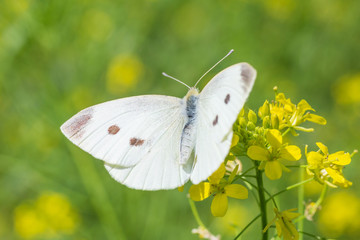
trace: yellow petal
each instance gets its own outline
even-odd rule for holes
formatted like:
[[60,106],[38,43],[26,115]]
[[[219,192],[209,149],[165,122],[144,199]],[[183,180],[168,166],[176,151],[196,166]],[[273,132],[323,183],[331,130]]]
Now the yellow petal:
[[304,111],[310,110],[315,111],[308,103],[306,100],[302,99],[298,104],[297,106],[299,111],[299,114],[302,115],[306,112]]
[[320,116],[313,114],[310,114],[306,115],[306,120],[312,122],[322,125],[326,125],[327,122],[326,119]]
[[275,129],[270,129],[266,134],[266,138],[267,140],[274,149],[279,149],[282,144],[282,137],[280,131],[279,131]]
[[316,144],[322,152],[326,155],[328,155],[329,154],[328,149],[325,145],[320,142],[316,142]]
[[218,217],[222,217],[226,214],[228,206],[228,200],[226,194],[220,193],[218,194],[216,194],[212,202],[211,207],[211,211],[213,216]]
[[264,148],[257,146],[250,146],[247,151],[247,155],[252,159],[254,160],[265,161],[270,159],[270,154],[268,150]]
[[292,161],[296,161],[300,159],[301,157],[301,152],[300,148],[294,145],[289,145],[291,146],[286,146],[285,148],[281,149],[280,153],[280,157],[287,160]]
[[335,164],[340,165],[347,165],[351,163],[351,158],[349,153],[344,153],[344,151],[340,151],[333,154],[331,154],[328,156],[328,160]]
[[192,185],[189,190],[190,198],[194,201],[201,201],[205,199],[210,196],[210,187],[211,187],[210,183],[206,182],[201,182],[200,184],[196,185]]
[[236,146],[239,141],[239,136],[237,134],[233,134],[232,141],[230,148],[231,148],[235,146]]
[[291,212],[292,210],[296,210],[294,209],[289,209],[291,210],[287,210],[283,211],[283,215],[290,219],[291,220],[296,218],[300,216],[302,214],[295,212]]
[[266,100],[263,105],[259,108],[259,110],[258,114],[261,119],[265,118],[264,117],[269,115],[270,111],[269,104],[268,100]]
[[307,161],[310,168],[313,169],[318,168],[321,163],[322,163],[323,159],[323,155],[319,154],[321,153],[315,152],[312,151],[307,154]]
[[282,235],[282,229],[280,223],[282,221],[278,220],[277,220],[275,224],[276,226],[277,234],[280,238]]
[[226,170],[224,163],[221,163],[220,167],[208,178],[209,182],[213,184],[218,184],[225,174]]
[[242,199],[247,199],[248,197],[248,192],[247,188],[239,184],[231,184],[224,187],[226,195],[233,198]]
[[280,163],[277,161],[267,161],[265,167],[265,174],[269,179],[274,180],[281,178],[282,174],[282,169]]
[[184,188],[184,185],[180,187],[178,187],[178,190],[179,192],[183,192]]
[[341,183],[344,183],[346,180],[342,174],[338,171],[335,170],[331,168],[325,168],[326,171],[334,181]]

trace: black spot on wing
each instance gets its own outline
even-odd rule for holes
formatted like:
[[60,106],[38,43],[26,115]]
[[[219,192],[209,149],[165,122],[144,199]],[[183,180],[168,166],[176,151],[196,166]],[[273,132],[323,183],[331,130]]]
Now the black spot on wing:
[[108,128],[108,133],[112,135],[113,135],[117,134],[120,130],[120,129],[117,125],[113,125]]
[[85,131],[84,129],[91,119],[92,119],[93,115],[93,108],[89,108],[82,111],[72,118],[61,127],[61,128],[63,132],[68,138],[72,137],[77,138],[81,138]]
[[218,115],[216,115],[215,119],[213,121],[213,126],[215,126],[218,122]]
[[227,94],[224,100],[225,104],[228,104],[230,100],[230,94]]
[[241,74],[242,79],[244,82],[246,87],[248,88],[252,86],[254,78],[255,72],[254,68],[247,63],[242,63],[241,66],[241,71],[240,76]]
[[131,138],[130,141],[130,145],[133,146],[139,146],[144,145],[142,144],[146,141],[145,140],[137,138]]

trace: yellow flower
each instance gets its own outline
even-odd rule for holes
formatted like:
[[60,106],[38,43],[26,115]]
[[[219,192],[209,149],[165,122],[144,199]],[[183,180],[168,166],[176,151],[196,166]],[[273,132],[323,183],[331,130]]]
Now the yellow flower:
[[276,101],[270,104],[270,108],[272,128],[276,128],[280,129],[289,128],[293,135],[297,135],[296,130],[300,131],[311,132],[315,130],[312,128],[306,128],[299,126],[306,121],[308,121],[323,125],[325,125],[327,121],[323,117],[313,114],[307,111],[315,111],[305,100],[301,100],[297,105],[293,104],[290,99],[287,99],[283,93],[278,93],[276,96]]
[[201,182],[200,184],[191,186],[189,191],[191,199],[195,201],[201,201],[207,198],[212,195],[214,196],[211,206],[211,211],[214,216],[218,217],[222,217],[226,214],[228,206],[228,197],[239,199],[246,199],[248,196],[248,190],[243,186],[239,184],[231,184],[238,170],[237,166],[227,180],[223,178],[226,172],[225,165],[222,163],[219,168],[219,169],[214,172],[208,179],[209,182]]
[[266,134],[266,138],[270,146],[266,148],[258,146],[250,146],[247,151],[247,155],[254,160],[262,161],[258,169],[265,169],[265,174],[269,179],[273,180],[281,178],[282,174],[282,170],[289,171],[279,160],[298,161],[301,157],[301,151],[297,146],[293,145],[288,146],[287,144],[282,144],[282,137],[280,131],[273,129],[269,129]]
[[[308,153],[307,151],[307,147],[306,145],[305,152],[308,164],[307,169],[308,174],[314,176],[316,180],[322,184],[326,183],[327,184],[332,187],[340,186],[346,188],[352,185],[352,183],[344,178],[342,171],[344,166],[351,163],[351,158],[350,154],[343,151],[339,151],[333,154],[329,154],[328,149],[325,145],[320,142],[315,143],[319,147],[319,151],[317,152],[312,151]],[[329,181],[332,179],[332,182]]]
[[296,218],[302,214],[292,212],[296,210],[297,209],[291,209],[280,212],[279,213],[278,209],[274,208],[275,215],[276,215],[274,219],[267,225],[263,231],[266,232],[269,227],[275,222],[278,237],[283,237],[284,240],[298,240],[299,238],[299,234],[292,220]]

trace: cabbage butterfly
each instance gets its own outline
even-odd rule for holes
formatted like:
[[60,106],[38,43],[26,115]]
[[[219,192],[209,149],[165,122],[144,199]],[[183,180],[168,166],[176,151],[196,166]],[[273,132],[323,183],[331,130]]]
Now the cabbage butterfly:
[[232,136],[232,127],[252,88],[256,77],[256,70],[247,63],[238,63],[227,68],[216,75],[204,88],[201,93],[195,88],[198,82],[213,68],[232,52],[231,51],[202,76],[192,88],[183,83],[190,89],[183,99],[169,96],[155,95],[147,95],[124,98],[103,103],[84,109],[65,122],[61,127],[61,131],[70,141],[95,157],[104,161],[105,167],[112,177],[117,181],[131,188],[145,190],[172,189],[183,185],[190,179],[193,184],[197,184],[209,177],[220,165],[229,152]]

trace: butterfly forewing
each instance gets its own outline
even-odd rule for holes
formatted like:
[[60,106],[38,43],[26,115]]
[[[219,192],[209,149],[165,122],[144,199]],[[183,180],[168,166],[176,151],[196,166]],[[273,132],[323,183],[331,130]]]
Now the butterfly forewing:
[[185,124],[184,107],[181,99],[167,96],[151,95],[131,97],[107,102],[85,109],[74,116],[61,126],[62,131],[72,142],[99,159],[104,160],[107,165],[107,169],[116,180],[130,187],[145,190],[166,189],[178,187],[188,180],[189,176],[188,170],[184,170],[184,166],[179,164],[179,148],[182,130]]
[[232,135],[232,127],[250,92],[254,83],[256,76],[256,70],[247,63],[239,63],[227,68],[215,76],[205,87],[200,94],[198,105],[198,111],[197,128],[195,150],[196,161],[191,176],[191,180],[195,185],[204,180],[212,174],[220,165],[228,154],[231,143]]

